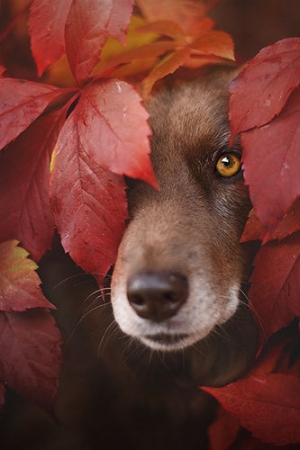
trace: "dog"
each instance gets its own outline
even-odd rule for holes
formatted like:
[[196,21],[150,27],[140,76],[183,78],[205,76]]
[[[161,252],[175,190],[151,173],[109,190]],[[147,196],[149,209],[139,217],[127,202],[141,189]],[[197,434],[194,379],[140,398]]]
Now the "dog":
[[[40,265],[39,271],[47,297],[57,306],[56,319],[66,341],[62,371],[56,407],[58,425],[32,406],[23,411],[23,404],[16,410],[8,401],[4,421],[4,437],[0,438],[0,447],[6,450],[17,449],[85,450],[130,448],[134,450],[203,450],[208,448],[208,428],[215,418],[217,402],[198,386],[223,386],[243,376],[253,363],[258,345],[258,328],[248,307],[246,295],[252,256],[239,242],[251,206],[241,167],[241,150],[238,140],[229,149],[228,86],[239,70],[233,66],[217,66],[208,69],[170,76],[159,86],[145,105],[150,113],[152,160],[159,190],[139,180],[128,180],[129,223],[120,246],[112,276],[110,301],[101,302],[95,280],[83,274],[59,251],[46,256]],[[89,300],[90,305],[79,321],[79,313]]]
[[[247,279],[249,263],[239,241],[251,206],[241,170],[241,149],[238,141],[229,149],[230,131],[228,121],[228,85],[237,72],[236,68],[218,66],[193,80],[185,81],[180,80],[159,90],[146,105],[150,113],[150,123],[153,133],[151,140],[151,158],[160,189],[156,189],[141,181],[133,181],[128,192],[130,222],[121,244],[112,279],[111,299],[115,318],[122,331],[155,351],[168,352],[182,351],[195,345],[205,348],[201,365],[211,366],[208,371],[198,374],[199,381],[219,386],[234,380],[246,371],[257,349],[256,329],[241,290],[243,282]],[[227,348],[225,333],[235,327],[234,337]],[[218,370],[214,368],[214,378],[210,372],[217,364]]]

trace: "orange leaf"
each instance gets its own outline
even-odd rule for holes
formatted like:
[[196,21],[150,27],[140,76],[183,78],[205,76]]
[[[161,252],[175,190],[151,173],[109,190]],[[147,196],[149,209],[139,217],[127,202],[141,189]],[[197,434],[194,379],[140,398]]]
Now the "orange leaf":
[[207,10],[207,6],[202,2],[198,0],[163,0],[165,1],[157,0],[136,0],[136,3],[142,12],[147,21],[151,22],[163,20],[169,20],[180,25],[183,30],[187,33],[189,33],[195,29],[197,30],[197,25],[199,21],[201,21]]
[[167,36],[175,40],[185,42],[186,34],[178,24],[169,20],[162,20],[160,21],[156,21],[146,25],[139,27],[137,31],[141,33],[156,33],[165,36]]
[[[175,44],[171,41],[158,41],[160,42],[155,42],[144,45],[143,46],[131,49],[118,54],[110,58],[103,63],[99,64],[93,72],[93,76],[103,76],[106,72],[110,72],[111,74],[115,74],[115,71],[119,69],[121,65],[127,64],[131,64],[137,61],[143,62],[144,60],[145,64],[149,60],[155,62],[158,57],[163,55],[167,52],[174,49]],[[116,77],[118,76],[114,75]]]
[[191,45],[192,51],[193,49],[193,54],[208,54],[228,59],[234,61],[234,44],[232,39],[230,35],[224,32],[220,31],[213,30],[193,41]]
[[149,95],[152,89],[154,84],[160,79],[172,73],[180,67],[182,66],[185,60],[189,55],[191,51],[189,47],[184,47],[166,57],[157,65],[143,81],[142,86],[143,84],[143,93],[146,98]]

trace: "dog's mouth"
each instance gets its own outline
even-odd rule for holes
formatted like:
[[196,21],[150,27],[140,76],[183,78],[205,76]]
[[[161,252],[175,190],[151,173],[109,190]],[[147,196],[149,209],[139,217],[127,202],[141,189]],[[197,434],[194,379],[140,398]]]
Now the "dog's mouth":
[[187,334],[177,334],[159,333],[154,335],[148,334],[143,336],[143,340],[145,344],[154,349],[167,351],[168,350],[170,351],[184,348],[186,345],[186,341],[190,336]]

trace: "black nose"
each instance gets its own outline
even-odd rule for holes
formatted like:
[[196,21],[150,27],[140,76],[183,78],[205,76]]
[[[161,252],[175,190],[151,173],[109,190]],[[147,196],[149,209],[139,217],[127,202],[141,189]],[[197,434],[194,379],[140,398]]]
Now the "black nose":
[[185,276],[176,272],[139,272],[132,275],[129,279],[127,285],[127,295],[129,302],[134,310],[140,317],[151,320],[156,322],[160,322],[174,316],[180,308],[185,302],[188,296],[188,282]]

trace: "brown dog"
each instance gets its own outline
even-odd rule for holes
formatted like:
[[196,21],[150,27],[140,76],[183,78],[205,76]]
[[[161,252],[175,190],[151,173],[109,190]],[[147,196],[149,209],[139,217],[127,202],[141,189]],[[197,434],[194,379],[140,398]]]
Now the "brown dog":
[[171,352],[188,348],[191,352],[194,345],[203,352],[203,361],[196,364],[203,367],[196,376],[200,381],[210,384],[225,384],[241,375],[252,361],[256,348],[256,329],[241,292],[241,285],[247,275],[248,263],[239,241],[250,207],[247,190],[243,182],[241,167],[241,150],[238,144],[229,149],[228,98],[228,84],[238,72],[231,67],[218,67],[195,79],[163,87],[146,106],[151,114],[152,140],[152,159],[160,190],[156,190],[144,182],[134,182],[128,193],[130,217],[131,221],[121,244],[113,275],[111,299],[116,320],[123,332],[155,350]]

